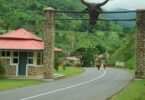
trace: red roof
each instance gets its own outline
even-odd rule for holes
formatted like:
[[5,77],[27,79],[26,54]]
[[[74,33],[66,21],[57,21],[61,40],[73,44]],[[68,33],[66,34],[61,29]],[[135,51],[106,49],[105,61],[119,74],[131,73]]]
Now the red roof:
[[[2,35],[0,35],[0,49],[5,50],[44,50],[44,44],[42,40],[43,39],[41,39],[38,37],[29,32],[28,32],[25,30],[21,28],[21,29],[16,30]],[[58,52],[62,52],[63,51],[62,49],[54,48],[54,51]]]
[[42,41],[40,38],[25,30],[21,28],[22,29],[15,30],[11,32],[1,35],[0,36],[2,38],[7,38],[20,39],[32,39]]
[[55,51],[59,52],[63,52],[63,50],[62,49],[54,48]]

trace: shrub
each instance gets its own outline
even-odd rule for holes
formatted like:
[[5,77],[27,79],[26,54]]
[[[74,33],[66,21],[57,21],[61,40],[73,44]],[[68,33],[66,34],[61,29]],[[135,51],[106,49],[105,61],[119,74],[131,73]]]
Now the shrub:
[[64,64],[64,67],[73,67],[75,65],[72,63],[68,63]]
[[0,63],[0,75],[4,75],[5,74],[5,70],[3,66],[1,65],[1,61]]
[[65,71],[66,70],[66,66],[63,66],[63,70]]
[[55,70],[58,71],[60,63],[58,60],[59,59],[55,60],[54,65]]

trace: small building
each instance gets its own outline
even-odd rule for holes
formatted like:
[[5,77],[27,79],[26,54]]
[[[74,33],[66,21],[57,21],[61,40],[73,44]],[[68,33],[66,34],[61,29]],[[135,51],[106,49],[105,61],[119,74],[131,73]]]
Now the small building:
[[73,57],[66,57],[67,61],[73,63],[80,63],[80,59],[75,56],[71,56]]
[[[43,56],[44,44],[42,40],[38,37],[27,31],[21,28],[21,29],[16,30],[2,35],[0,35],[0,59],[2,64],[5,69],[5,76],[8,77],[14,77],[23,76],[37,78],[43,78]],[[54,51],[56,52],[60,52],[64,51],[62,49],[54,48]]]

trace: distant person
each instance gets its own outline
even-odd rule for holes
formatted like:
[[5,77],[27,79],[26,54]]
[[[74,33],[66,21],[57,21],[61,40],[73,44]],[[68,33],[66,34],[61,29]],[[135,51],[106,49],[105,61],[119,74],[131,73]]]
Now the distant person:
[[80,67],[83,67],[83,62],[80,62]]
[[104,63],[104,69],[106,69],[106,63],[104,61],[103,65]]
[[97,64],[98,70],[100,70],[101,64],[99,61]]
[[82,61],[81,63],[81,67],[84,67],[84,63]]
[[104,69],[104,63],[101,63],[101,69]]

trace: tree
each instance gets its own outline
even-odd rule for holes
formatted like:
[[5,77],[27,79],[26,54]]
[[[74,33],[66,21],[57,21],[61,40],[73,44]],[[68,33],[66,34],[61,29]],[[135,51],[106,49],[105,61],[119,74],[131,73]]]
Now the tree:
[[106,53],[104,52],[106,51],[105,47],[104,47],[101,45],[97,45],[96,48],[98,49],[99,53],[100,54]]
[[80,48],[76,50],[76,55],[81,55],[82,56],[81,61],[82,62],[84,63],[84,66],[89,67],[93,67],[95,64],[95,58],[96,60],[98,50],[95,48]]

